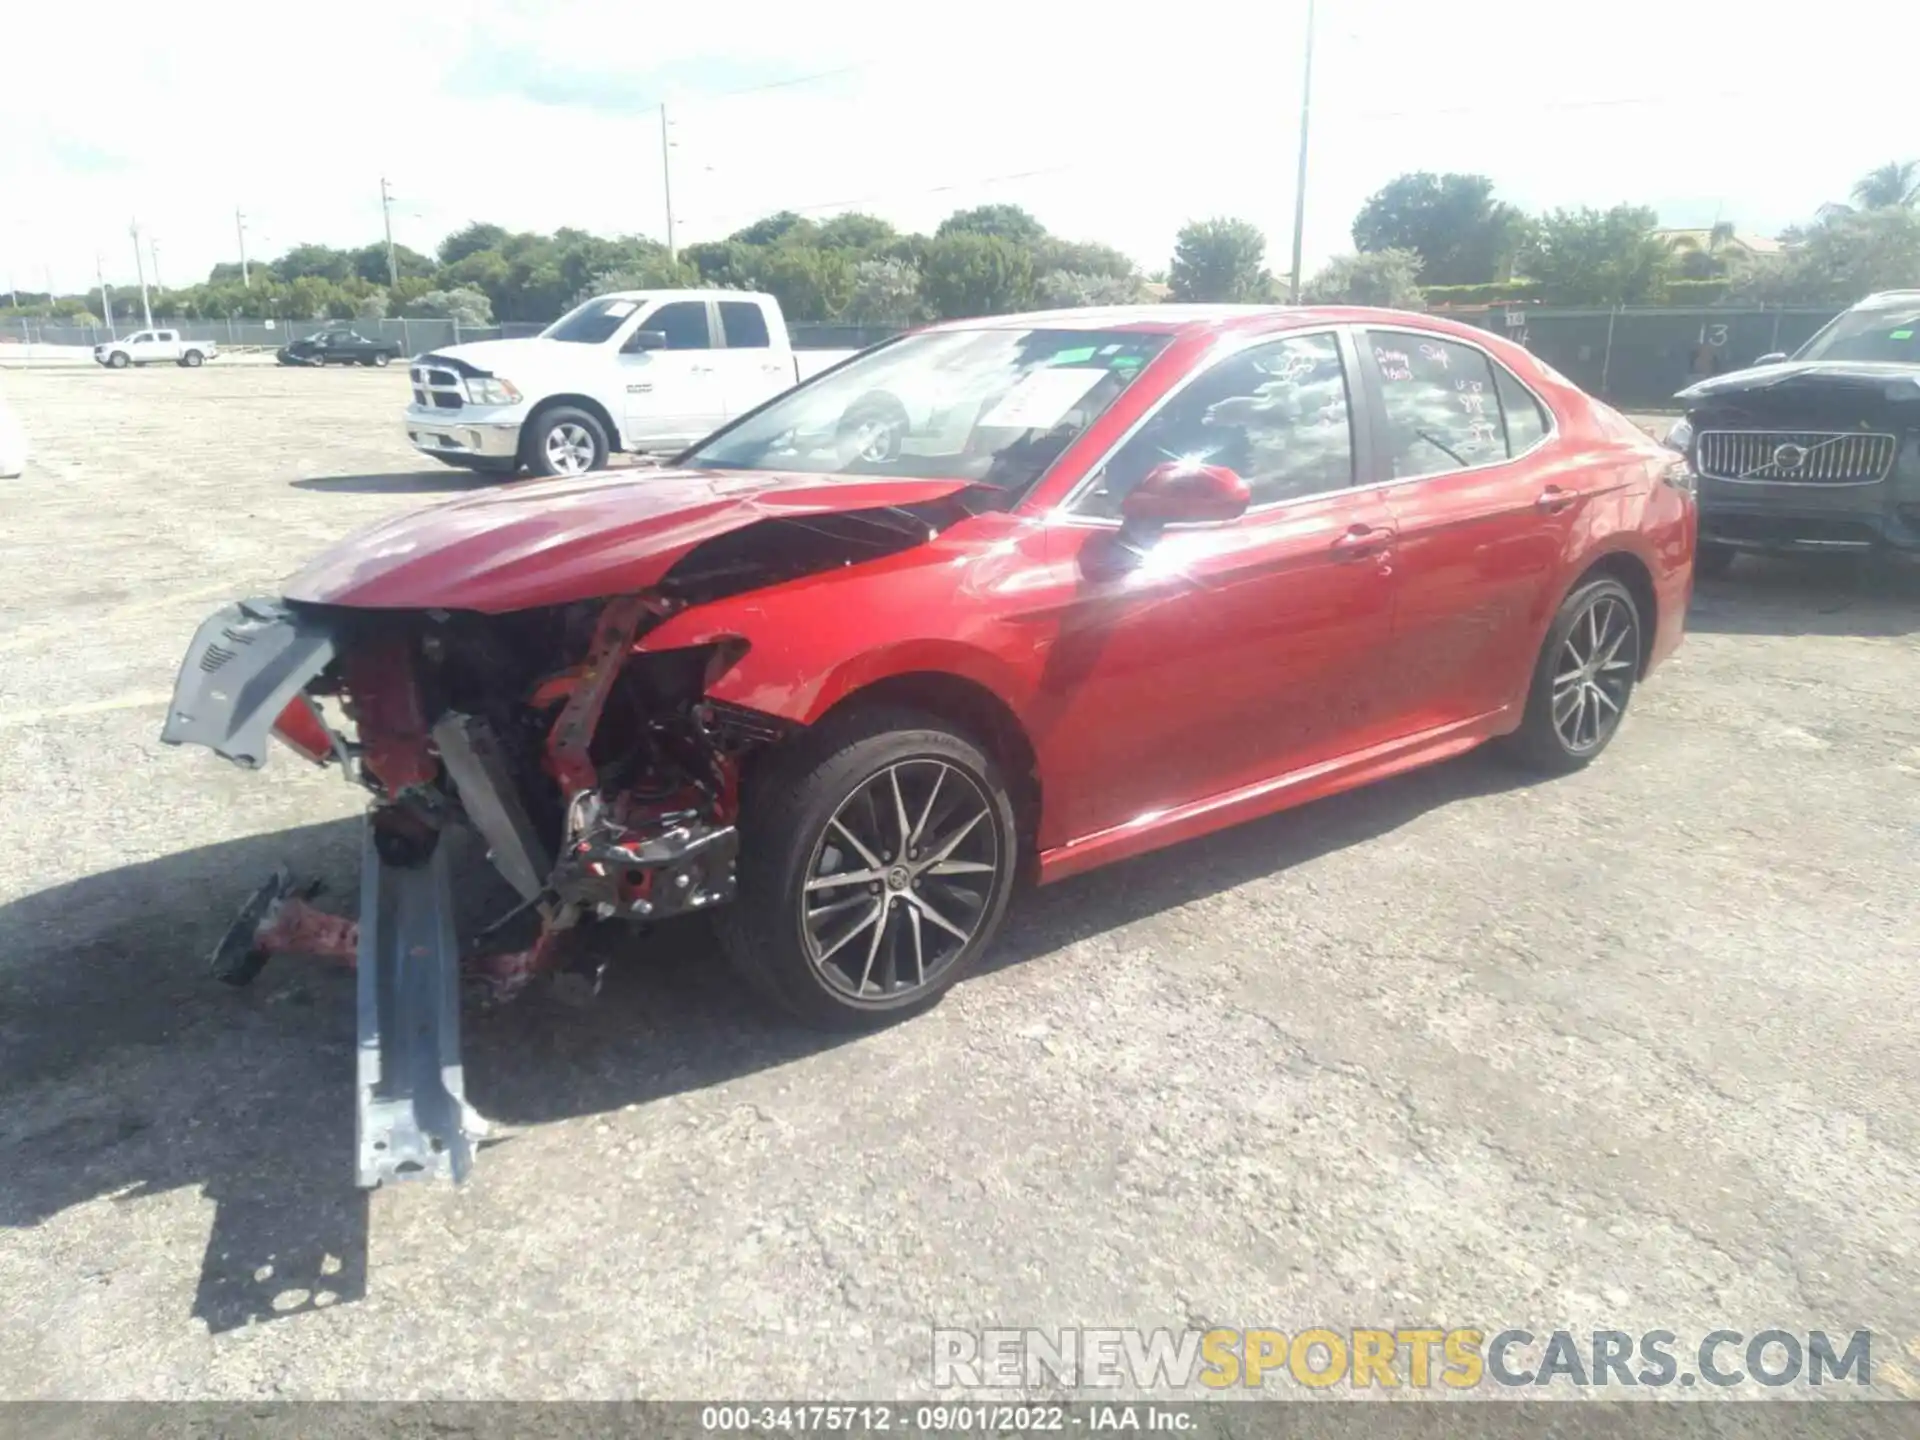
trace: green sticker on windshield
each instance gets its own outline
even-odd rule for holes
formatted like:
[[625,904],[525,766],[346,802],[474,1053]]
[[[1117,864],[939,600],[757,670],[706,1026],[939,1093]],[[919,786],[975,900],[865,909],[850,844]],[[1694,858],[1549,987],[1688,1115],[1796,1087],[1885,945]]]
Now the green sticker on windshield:
[[1891,332],[1890,339],[1903,341],[1912,339],[1915,332],[1911,329],[1901,329]]
[[1095,355],[1095,347],[1087,346],[1080,348],[1056,352],[1048,363],[1052,365],[1070,365],[1084,363]]

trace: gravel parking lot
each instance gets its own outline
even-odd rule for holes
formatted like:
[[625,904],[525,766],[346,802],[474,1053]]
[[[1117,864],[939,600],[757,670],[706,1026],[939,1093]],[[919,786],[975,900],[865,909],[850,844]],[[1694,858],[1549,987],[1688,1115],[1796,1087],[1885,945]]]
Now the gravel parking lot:
[[222,598],[267,590],[308,553],[366,521],[476,484],[414,457],[399,432],[402,373],[213,367],[0,374],[36,445],[26,477],[0,490],[0,1397],[917,1396],[930,1386],[929,1326],[1403,1326],[1874,1331],[1875,1389],[1920,1398],[1920,951],[1911,914],[1920,810],[1920,584],[1907,574],[1747,562],[1699,595],[1681,654],[1641,692],[1615,748],[1582,776],[1533,784],[1479,755],[1026,896],[991,966],[930,1015],[874,1037],[827,1040],[767,1020],[727,983],[699,929],[672,931],[615,968],[598,1000],[548,986],[467,1026],[468,1091],[500,1134],[466,1188],[351,1189],[352,977],[280,961],[245,993],[207,982],[202,959],[242,897],[280,861],[353,894],[356,792],[283,756],[262,776],[157,743],[162,708],[193,625]]

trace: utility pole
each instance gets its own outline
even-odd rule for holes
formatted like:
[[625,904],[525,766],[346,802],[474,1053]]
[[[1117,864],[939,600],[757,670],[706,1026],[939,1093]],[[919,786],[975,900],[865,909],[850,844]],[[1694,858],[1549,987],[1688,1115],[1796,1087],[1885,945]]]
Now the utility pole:
[[50,319],[51,317],[51,308],[55,298],[53,278],[50,263],[43,266],[44,274],[47,284],[48,303],[50,308]]
[[677,259],[674,231],[674,219],[671,193],[669,124],[666,104],[662,102],[660,106],[661,134],[663,169],[663,184],[666,218],[666,240],[670,263]]
[[150,235],[148,241],[149,253],[152,263],[154,288],[161,291],[165,289],[161,276],[159,260],[159,248],[157,238]]
[[240,266],[242,271],[243,287],[250,288],[250,281],[245,246],[245,237],[246,229],[243,213],[236,207],[236,231],[239,244]]
[[389,193],[388,183],[384,175],[380,181],[386,243],[389,266],[390,286],[396,288],[398,282],[394,243],[391,228],[391,208],[392,198]]
[[153,325],[145,275],[145,262],[140,245],[140,234],[137,220],[130,223],[130,234],[132,238],[141,293],[142,308],[145,326],[150,329]]
[[1290,303],[1298,304],[1300,299],[1304,212],[1307,173],[1314,37],[1315,0],[1307,0],[1307,16],[1302,101],[1290,278]]
[[96,275],[102,302],[102,313],[109,330],[110,339],[117,339],[117,334],[115,330],[110,292],[104,278],[102,256],[96,251]]

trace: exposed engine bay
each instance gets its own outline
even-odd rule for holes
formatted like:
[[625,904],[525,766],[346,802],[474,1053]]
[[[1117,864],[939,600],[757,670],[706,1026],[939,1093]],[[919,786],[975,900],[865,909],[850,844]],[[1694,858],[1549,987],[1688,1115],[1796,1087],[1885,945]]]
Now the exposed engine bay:
[[[705,690],[747,651],[745,638],[652,653],[636,645],[660,621],[693,605],[917,546],[968,511],[958,496],[925,505],[764,519],[694,545],[658,583],[638,593],[501,614],[254,600],[224,607],[200,626],[183,665],[162,739],[205,746],[250,769],[265,764],[270,734],[317,765],[336,765],[370,793],[358,921],[324,912],[284,868],[248,900],[212,959],[218,979],[245,985],[280,952],[330,958],[359,972],[358,1179],[366,1187],[423,1173],[463,1179],[485,1123],[465,1101],[458,1040],[460,993],[498,1004],[562,961],[566,933],[585,923],[621,920],[644,924],[734,900],[742,784],[756,756],[787,734],[788,722],[708,701]],[[470,826],[520,900],[462,947],[454,932],[445,831]],[[514,928],[534,935],[516,947],[500,939]]]

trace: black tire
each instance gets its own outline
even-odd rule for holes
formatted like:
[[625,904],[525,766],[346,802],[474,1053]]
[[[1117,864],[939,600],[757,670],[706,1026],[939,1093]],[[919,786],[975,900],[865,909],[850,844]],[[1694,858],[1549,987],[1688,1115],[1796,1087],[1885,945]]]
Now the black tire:
[[116,369],[123,369],[128,367],[130,363],[130,357],[123,352],[115,352],[109,355],[106,362],[109,368]]
[[204,358],[202,352],[195,350],[187,350],[181,358],[181,364],[187,368],[197,368],[202,365]]
[[[607,433],[600,421],[586,411],[571,406],[556,406],[537,413],[523,430],[519,462],[537,474],[547,476],[567,475],[601,470],[606,467],[609,451]],[[551,436],[566,426],[577,427],[590,443],[591,457],[584,470],[565,469],[556,463],[550,448]]]
[[[1646,646],[1645,622],[1631,593],[1616,579],[1601,577],[1579,584],[1564,600],[1549,630],[1534,668],[1523,723],[1506,741],[1507,752],[1526,767],[1548,774],[1567,774],[1585,767],[1605,749],[1619,729],[1640,671]],[[1606,658],[1603,670],[1590,672],[1575,662],[1583,648],[1596,649]],[[1568,702],[1573,689],[1563,684],[1566,675],[1585,672],[1576,701]],[[1616,626],[1624,623],[1627,633],[1615,644]],[[1596,625],[1602,633],[1597,647],[1592,639]],[[1555,691],[1562,696],[1556,718]],[[1601,690],[1602,699],[1595,699],[1590,691]]]
[[[825,1029],[875,1028],[927,1009],[974,966],[998,933],[1020,860],[1013,807],[998,766],[983,748],[941,719],[913,710],[878,706],[829,719],[772,756],[747,787],[742,811],[738,898],[714,916],[722,950],[736,972],[764,999],[801,1022]],[[980,816],[963,838],[985,879],[948,880],[901,863],[905,856],[879,849],[887,879],[822,888],[818,881],[851,866],[832,859],[830,845],[845,851],[845,861],[862,863],[829,829],[844,806],[856,805],[867,784],[904,777],[899,813],[936,840],[943,826],[960,831],[968,809]],[[808,894],[822,896],[822,907],[875,905],[879,919],[855,926],[838,941],[840,960],[823,935],[810,938],[802,907]],[[923,899],[973,923],[967,940],[956,945],[927,919]],[[857,979],[860,946],[849,940],[874,936]],[[872,811],[876,824],[895,824],[890,815]],[[909,961],[921,968],[910,985],[905,968]]]
[[1736,547],[1724,543],[1708,541],[1702,541],[1697,544],[1694,565],[1696,578],[1709,579],[1720,579],[1729,573],[1738,554]]
[[386,352],[377,352],[372,358],[371,363],[377,367],[384,367],[388,365],[394,356]]

